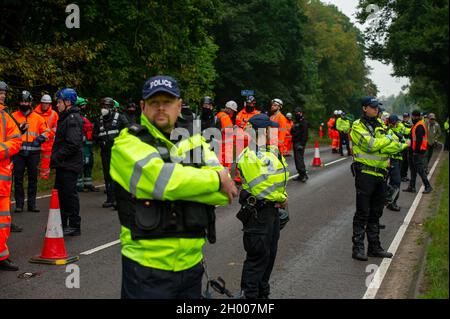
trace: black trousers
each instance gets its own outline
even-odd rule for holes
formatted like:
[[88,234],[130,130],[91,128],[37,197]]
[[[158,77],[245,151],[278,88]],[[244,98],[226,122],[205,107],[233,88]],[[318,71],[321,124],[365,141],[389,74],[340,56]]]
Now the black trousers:
[[258,217],[252,216],[244,227],[244,233],[243,240],[244,248],[247,254],[243,266],[241,282],[241,288],[246,298],[265,298],[269,296],[270,292],[270,288],[269,281],[276,257],[279,237],[280,237],[280,222],[278,213],[278,209],[272,206],[266,206],[258,211]]
[[339,152],[342,156],[343,154],[343,145],[345,141],[347,152],[347,154],[350,155],[350,151],[349,138],[347,133],[339,132],[340,137],[340,141]]
[[23,181],[24,183],[24,178],[25,170],[27,171],[28,181],[28,186],[27,197],[28,207],[35,207],[36,205],[37,181],[39,169],[40,151],[21,151],[13,157],[14,167],[14,192],[15,196],[16,206],[17,207],[23,208],[25,199]]
[[426,154],[415,153],[413,154],[410,153],[411,160],[410,163],[411,174],[410,185],[411,188],[415,188],[416,182],[417,174],[420,176],[425,187],[431,186],[430,185],[426,172],[427,165],[427,161]]
[[122,255],[122,280],[121,299],[201,299],[202,280],[204,269],[202,264],[200,263],[189,269],[177,272],[161,270],[143,266],[136,262]]
[[369,249],[381,247],[379,236],[379,220],[383,213],[384,206],[385,182],[383,178],[367,174],[357,170],[355,176],[356,198],[356,212],[353,219],[353,237],[352,237],[354,249],[364,249],[364,244],[365,234],[367,234]]
[[77,183],[78,173],[73,171],[60,168],[56,168],[55,187],[58,191],[58,195],[60,207],[62,221],[62,225],[65,229],[68,226],[79,229],[81,224],[81,218],[79,215],[80,209],[79,198],[76,187]]
[[[391,164],[389,172],[389,185],[394,186],[392,187],[400,188],[401,186],[401,167],[402,161],[398,159],[391,159]],[[399,192],[396,197],[394,203],[396,203],[399,198],[400,192]]]
[[300,176],[301,177],[305,176],[306,174],[306,168],[304,160],[305,146],[300,145],[298,144],[294,144],[293,150],[296,169]]
[[408,174],[409,164],[410,159],[408,158],[410,157],[408,148],[407,150],[406,148],[403,152],[402,150],[402,155],[403,159],[401,165],[401,178],[403,178],[407,177]]
[[110,174],[109,169],[110,171],[111,153],[111,148],[106,147],[102,147],[104,148],[101,148],[101,154],[103,173],[104,177],[107,196],[107,200],[106,201],[111,203],[115,202],[114,182],[113,181]]

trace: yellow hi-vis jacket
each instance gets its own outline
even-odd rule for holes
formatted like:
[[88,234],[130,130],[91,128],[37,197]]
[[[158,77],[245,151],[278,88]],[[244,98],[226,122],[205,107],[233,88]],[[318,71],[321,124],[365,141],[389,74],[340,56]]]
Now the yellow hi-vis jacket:
[[277,157],[278,149],[274,146],[268,146],[265,148],[259,148],[257,152],[247,147],[243,150],[238,159],[238,168],[240,172],[242,180],[242,188],[247,191],[260,200],[268,200],[274,202],[284,202],[287,198],[286,186],[289,176],[285,159],[281,155],[281,160]]
[[[386,128],[379,126],[375,128],[373,133],[371,133],[366,125],[359,119],[354,122],[350,133],[353,143],[353,153],[354,161],[376,169],[387,170],[389,166],[389,157],[392,155],[397,154],[408,147],[406,143],[401,143],[397,138],[390,134],[387,134]],[[363,169],[362,172],[368,174],[381,177],[385,177],[382,173]]]
[[[124,129],[115,140],[112,150],[110,169],[112,179],[138,199],[150,199],[166,201],[173,201],[180,200],[197,202],[212,205],[228,205],[228,198],[220,190],[220,180],[217,172],[223,169],[216,156],[202,136],[196,135],[182,141],[175,146],[155,127],[148,120],[145,116],[141,114],[141,125],[147,128],[150,134],[164,142],[170,152],[173,163],[165,163],[162,158],[157,148],[141,141],[141,140]],[[122,254],[144,266],[169,271],[182,271],[193,267],[203,259],[202,248],[205,242],[205,238],[160,238],[156,239],[132,240],[130,229],[122,226],[120,236],[122,247]],[[203,161],[208,164],[199,168],[188,166],[183,166],[180,162],[189,152],[199,146],[202,150]]]
[[336,122],[336,129],[339,131],[344,133],[348,133],[350,129],[350,122],[348,119],[344,118],[338,118]]

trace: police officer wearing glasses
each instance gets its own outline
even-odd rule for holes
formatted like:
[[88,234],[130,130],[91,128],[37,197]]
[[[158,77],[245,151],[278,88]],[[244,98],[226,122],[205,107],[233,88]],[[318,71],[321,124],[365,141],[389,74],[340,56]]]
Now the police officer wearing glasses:
[[274,122],[265,114],[259,114],[250,118],[247,130],[251,128],[256,131],[256,139],[250,142],[249,147],[245,148],[238,159],[238,166],[242,182],[242,190],[240,194],[240,203],[242,207],[237,216],[243,224],[243,240],[244,248],[247,254],[243,266],[241,282],[241,290],[244,298],[251,299],[258,298],[265,299],[269,297],[270,291],[269,279],[274,265],[280,233],[280,213],[279,209],[287,206],[288,199],[286,188],[289,175],[286,161],[281,155],[276,145],[269,145],[270,127],[278,127],[278,123]]

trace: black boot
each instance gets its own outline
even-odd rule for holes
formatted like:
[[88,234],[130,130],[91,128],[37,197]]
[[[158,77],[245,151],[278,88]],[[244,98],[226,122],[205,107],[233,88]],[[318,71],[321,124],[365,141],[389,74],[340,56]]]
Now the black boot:
[[387,207],[386,208],[392,211],[396,211],[397,212],[401,210],[401,209],[394,201],[394,203],[387,205]]
[[421,193],[425,194],[428,194],[432,192],[433,188],[432,189],[431,185],[427,185],[429,186],[426,186],[424,191]]
[[11,223],[10,230],[10,232],[22,232],[23,230],[23,228],[13,223]]
[[32,212],[37,213],[41,211],[35,206],[28,206],[28,212]]
[[403,192],[416,193],[416,189],[410,186],[408,188],[403,190]]
[[358,260],[363,261],[367,261],[368,259],[367,255],[365,254],[364,243],[365,233],[364,226],[359,224],[354,223],[353,226],[353,233],[352,240],[353,244],[352,253],[352,258]]
[[66,236],[79,236],[81,235],[81,231],[80,228],[76,228],[72,227],[69,226],[69,227],[63,229],[63,235]]
[[11,271],[18,271],[19,269],[19,267],[10,260],[8,259],[0,261],[0,270]]
[[379,238],[379,222],[372,222],[367,225],[367,229],[366,230],[369,244],[368,245],[368,257],[393,258],[392,257],[393,255],[382,248],[381,245]]
[[109,208],[114,206],[114,203],[109,201],[105,201],[102,205],[103,208]]
[[90,186],[85,186],[85,190],[89,192],[99,192],[99,189],[98,189],[92,185],[88,185]]
[[393,254],[384,250],[381,246],[376,248],[370,247],[369,245],[368,252],[368,257],[387,258],[392,258],[393,256]]
[[16,213],[22,213],[23,211],[23,207],[17,206],[14,211]]

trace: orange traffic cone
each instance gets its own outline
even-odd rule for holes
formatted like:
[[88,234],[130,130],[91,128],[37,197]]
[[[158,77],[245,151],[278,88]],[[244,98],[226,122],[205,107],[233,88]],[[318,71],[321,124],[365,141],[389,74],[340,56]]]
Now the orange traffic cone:
[[313,161],[311,165],[317,167],[323,166],[323,165],[320,158],[320,154],[318,142],[316,139],[315,146],[315,150],[314,157]]
[[51,202],[49,211],[49,215],[43,249],[41,255],[42,256],[30,258],[29,262],[34,263],[57,265],[65,265],[79,260],[79,256],[72,257],[68,257],[65,247],[62,226],[58,196],[58,191],[55,189],[52,190]]

